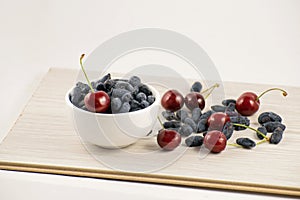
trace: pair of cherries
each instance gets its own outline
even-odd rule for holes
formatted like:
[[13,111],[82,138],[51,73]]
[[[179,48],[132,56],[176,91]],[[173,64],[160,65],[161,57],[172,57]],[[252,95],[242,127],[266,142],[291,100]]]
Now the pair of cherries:
[[[203,93],[197,92],[191,92],[186,95],[184,99],[183,95],[181,93],[174,89],[169,90],[165,92],[161,100],[161,105],[165,108],[163,109],[167,110],[174,112],[177,111],[182,108],[184,104],[185,104],[188,109],[192,111],[195,108],[199,108],[203,110],[205,106],[205,100],[212,92],[216,87],[219,87],[219,84],[216,84],[211,87],[203,91],[201,92]],[[204,98],[202,94],[208,92],[210,92]]]

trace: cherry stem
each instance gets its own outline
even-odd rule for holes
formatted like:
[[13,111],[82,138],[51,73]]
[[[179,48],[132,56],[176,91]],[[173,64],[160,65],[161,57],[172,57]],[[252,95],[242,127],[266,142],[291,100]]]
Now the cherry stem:
[[218,87],[220,85],[217,83],[212,86],[202,91],[201,94],[205,93],[210,90],[214,88],[214,87]]
[[244,125],[245,124],[232,123],[232,125],[237,126],[238,126],[250,129],[256,132],[262,136],[263,138],[264,136],[264,139],[268,141],[270,139],[266,136],[260,131],[252,127]]
[[257,102],[264,94],[269,92],[270,91],[277,90],[281,91],[283,96],[287,96],[287,92],[284,90],[280,88],[273,88],[269,89],[261,93],[256,99]]
[[256,143],[256,145],[259,145],[263,143],[269,141],[266,139],[264,139]]
[[92,92],[92,93],[96,93],[95,92],[87,75],[82,63],[82,60],[85,55],[86,54],[82,54],[80,58],[80,62],[81,68],[84,74],[90,88]]
[[213,91],[215,88],[219,87],[219,84],[217,83],[212,86],[201,92],[201,94],[203,94],[209,91],[209,93],[203,98],[206,99],[207,99]]
[[227,145],[231,146],[240,147],[242,148],[242,146],[238,144],[234,143],[228,143]]
[[163,123],[162,122],[160,118],[159,117],[158,115],[157,118],[159,122],[163,129],[164,129]]

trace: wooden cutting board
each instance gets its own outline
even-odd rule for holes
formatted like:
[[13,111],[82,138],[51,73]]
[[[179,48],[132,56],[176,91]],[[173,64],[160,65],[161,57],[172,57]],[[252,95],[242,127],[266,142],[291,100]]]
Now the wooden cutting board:
[[[287,128],[282,142],[278,145],[273,145],[266,143],[262,144],[251,150],[229,146],[221,154],[201,154],[199,148],[187,148],[183,145],[173,152],[167,152],[160,150],[155,141],[155,137],[148,139],[143,139],[132,145],[122,150],[109,150],[82,143],[79,136],[75,132],[70,113],[64,101],[64,97],[68,89],[74,85],[78,74],[77,70],[61,69],[52,68],[44,78],[3,142],[0,145],[0,169],[77,176],[131,181],[172,185],[216,189],[294,196],[300,196],[300,88],[294,87],[283,87],[290,93],[285,99],[276,92],[272,92],[264,97],[260,111],[273,111],[283,116]],[[224,89],[226,97],[231,97],[235,98],[244,91],[254,91],[261,92],[271,86],[263,85],[225,82]],[[236,132],[229,142],[234,142],[234,138],[242,136],[254,137],[254,133],[249,130]],[[256,115],[250,118],[254,127],[258,127]]]

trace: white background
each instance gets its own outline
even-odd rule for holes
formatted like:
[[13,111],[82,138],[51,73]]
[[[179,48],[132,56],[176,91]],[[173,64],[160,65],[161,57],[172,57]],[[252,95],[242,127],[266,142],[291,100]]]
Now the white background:
[[[0,140],[5,136],[40,80],[50,67],[70,68],[79,69],[78,58],[83,53],[89,53],[104,41],[119,33],[139,28],[152,27],[168,29],[184,34],[198,43],[208,54],[215,64],[223,80],[284,85],[300,86],[299,72],[300,60],[300,1],[296,0],[228,0],[224,1],[154,0],[145,1],[141,0],[80,1],[38,0],[17,1],[13,0],[7,1],[1,0],[0,13],[0,83],[1,87]],[[102,194],[108,194],[107,186],[114,182],[61,177],[29,174],[0,172],[0,199],[13,199],[9,195],[14,194],[15,199],[21,199],[21,194],[27,191],[37,191],[36,196],[32,193],[31,199],[41,199],[40,192],[46,195],[61,187],[66,189],[56,191],[55,195],[71,195],[78,198],[86,196],[78,193],[78,188],[91,193],[86,197],[98,197]],[[122,187],[128,187],[128,191],[150,195],[151,193],[145,193],[143,187],[138,185],[114,183],[115,191]],[[189,190],[203,194],[209,197],[232,195],[236,194],[197,190]],[[149,190],[153,193],[163,191],[152,185]],[[165,189],[161,196],[171,196],[171,190]],[[20,189],[20,196],[15,192]],[[187,195],[195,193],[186,191]],[[34,188],[41,183],[40,188]],[[94,185],[100,186],[90,188]]]

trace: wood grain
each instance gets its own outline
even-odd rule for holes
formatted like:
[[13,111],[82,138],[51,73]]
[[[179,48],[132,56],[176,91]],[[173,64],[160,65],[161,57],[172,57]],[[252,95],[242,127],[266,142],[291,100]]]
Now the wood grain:
[[[201,157],[199,148],[187,148],[183,145],[174,151],[170,152],[161,151],[155,142],[155,138],[143,139],[133,145],[121,150],[107,150],[88,144],[84,144],[74,130],[70,113],[64,102],[64,96],[67,90],[75,84],[78,71],[63,69],[51,69],[41,83],[5,139],[0,145],[0,169],[46,173],[134,181],[208,188],[276,194],[296,196],[300,196],[300,135],[299,123],[300,119],[300,88],[292,87],[283,87],[290,93],[286,99],[275,92],[266,95],[262,101],[262,106],[259,112],[271,110],[283,116],[287,129],[284,134],[283,140],[279,145],[263,144],[251,150],[229,147],[220,154],[211,154]],[[224,88],[218,88],[225,91],[225,96],[235,98],[242,92],[246,90],[261,92],[271,86],[239,83],[224,83]],[[254,132],[246,131],[236,132],[229,142],[233,142],[236,137],[245,136],[254,137]],[[252,126],[257,127],[256,116],[251,117]],[[215,97],[214,101],[208,100],[210,104],[220,97]]]

